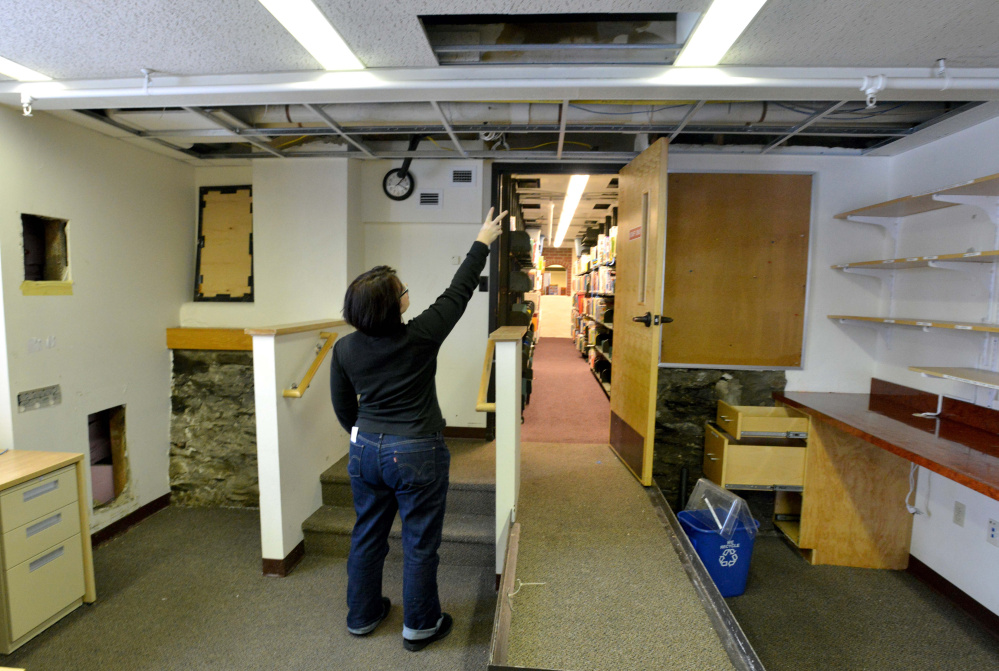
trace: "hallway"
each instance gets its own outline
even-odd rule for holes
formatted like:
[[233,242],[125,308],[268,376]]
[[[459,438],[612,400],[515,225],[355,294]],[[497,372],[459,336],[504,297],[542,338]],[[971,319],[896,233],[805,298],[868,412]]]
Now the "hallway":
[[570,443],[579,444],[607,444],[609,435],[610,403],[590,371],[586,361],[575,347],[571,339],[546,337],[538,340],[534,354],[533,364],[534,378],[530,402],[525,409],[521,437],[522,442]]

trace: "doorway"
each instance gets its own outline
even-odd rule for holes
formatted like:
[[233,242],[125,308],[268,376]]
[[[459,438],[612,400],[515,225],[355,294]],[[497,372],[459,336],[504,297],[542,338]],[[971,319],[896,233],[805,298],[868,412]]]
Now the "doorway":
[[531,316],[526,346],[529,393],[523,415],[522,440],[526,442],[593,444],[609,443],[610,412],[609,402],[613,339],[613,256],[617,208],[617,166],[542,166],[534,165],[508,167],[497,178],[504,205],[511,213],[511,228],[530,236],[533,252],[529,266],[512,263],[506,273],[528,272],[532,289],[520,295],[499,284],[512,312],[527,311]]

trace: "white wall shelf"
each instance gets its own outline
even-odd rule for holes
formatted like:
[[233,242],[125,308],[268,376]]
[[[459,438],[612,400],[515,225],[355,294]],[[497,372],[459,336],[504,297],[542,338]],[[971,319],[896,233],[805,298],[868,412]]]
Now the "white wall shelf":
[[999,174],[979,178],[962,184],[948,187],[924,194],[908,196],[837,214],[835,218],[884,226],[904,217],[963,204],[969,205],[982,209],[994,224],[999,225]]
[[987,388],[999,390],[999,372],[970,368],[925,367],[917,366],[910,366],[909,370],[931,377],[953,380]]
[[893,318],[838,315],[829,315],[830,319],[838,320],[842,323],[851,322],[856,322],[860,325],[870,324],[875,325],[895,325],[921,327],[925,330],[934,329],[944,329],[983,332],[999,333],[999,324],[990,323],[960,322],[897,317]]
[[989,251],[901,258],[846,263],[830,266],[834,269],[846,270],[851,269],[878,270],[892,270],[922,268],[952,268],[951,263],[989,263],[999,260],[999,250]]

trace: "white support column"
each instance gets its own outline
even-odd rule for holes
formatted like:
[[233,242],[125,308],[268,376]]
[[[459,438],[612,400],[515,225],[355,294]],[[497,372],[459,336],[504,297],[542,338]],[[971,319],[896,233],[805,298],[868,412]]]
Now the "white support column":
[[285,548],[281,488],[281,466],[278,416],[277,410],[279,385],[276,378],[275,335],[253,335],[254,384],[259,495],[262,559],[283,560],[293,548]]
[[520,443],[521,421],[522,365],[521,353],[523,329],[513,329],[521,331],[521,335],[510,339],[500,339],[496,337],[499,332],[492,334],[496,342],[495,385],[496,413],[496,570],[499,575],[503,570],[511,523],[516,522],[516,511],[520,485]]

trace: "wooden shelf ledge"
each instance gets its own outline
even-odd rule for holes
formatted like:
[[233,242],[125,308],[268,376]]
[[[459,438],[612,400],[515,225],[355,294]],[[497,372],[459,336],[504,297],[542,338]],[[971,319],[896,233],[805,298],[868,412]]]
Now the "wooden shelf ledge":
[[909,366],[909,370],[932,377],[957,381],[993,389],[999,389],[999,372],[970,368],[961,368]]
[[999,260],[999,250],[990,250],[990,251],[950,254],[867,261],[833,265],[832,269],[844,269],[853,268],[893,270],[900,269],[923,268],[932,267],[931,262],[962,263],[989,263]]
[[168,328],[166,333],[168,349],[208,350],[231,351],[252,351],[252,338],[245,333],[243,328],[200,328],[178,327],[176,328]]
[[999,332],[999,324],[970,322],[959,322],[939,320],[896,317],[891,318],[839,315],[829,315],[828,319],[888,325],[901,325],[928,328],[959,330],[982,332]]
[[848,219],[852,217],[864,217],[894,219],[955,206],[961,204],[937,199],[936,196],[947,197],[974,197],[999,198],[999,174],[995,174],[919,195],[914,195],[875,204],[835,215],[837,219]]

